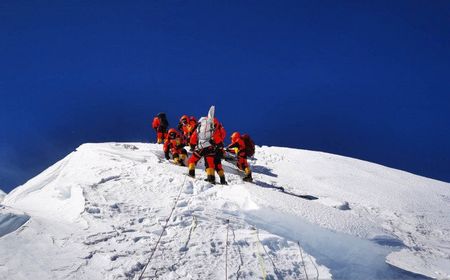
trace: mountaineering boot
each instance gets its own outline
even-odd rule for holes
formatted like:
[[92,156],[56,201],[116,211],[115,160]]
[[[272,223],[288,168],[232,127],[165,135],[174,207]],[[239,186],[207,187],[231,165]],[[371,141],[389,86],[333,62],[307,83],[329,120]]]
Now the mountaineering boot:
[[195,169],[191,170],[189,170],[188,176],[194,178],[195,178]]
[[179,165],[182,166],[186,166],[185,164],[186,156],[185,154],[181,154],[181,156],[179,162],[180,162]]
[[178,165],[182,165],[181,164],[179,157],[174,157],[173,162],[174,160],[174,164]]
[[207,175],[207,178],[204,180],[212,184],[215,184],[215,176],[213,175]]
[[208,177],[204,180],[213,184],[215,184],[215,170],[212,168],[207,168],[206,170],[207,176]]
[[243,181],[250,182],[252,182],[253,181],[252,176],[252,175],[251,171],[249,167],[246,167],[244,171],[245,172],[245,176],[243,177]]
[[220,184],[224,185],[228,185],[227,180],[226,182],[225,176],[220,176]]
[[243,177],[243,181],[249,182],[253,182],[253,180],[251,174],[247,175]]
[[188,177],[189,176],[193,178],[195,178],[195,164],[191,163],[190,163],[188,167],[189,169]]
[[175,160],[176,165],[183,166],[185,166],[184,161],[182,158],[177,157]]
[[253,181],[252,176],[251,170],[247,167],[246,169],[245,167],[244,173],[245,171],[245,176],[243,177],[243,181],[250,182],[252,182]]

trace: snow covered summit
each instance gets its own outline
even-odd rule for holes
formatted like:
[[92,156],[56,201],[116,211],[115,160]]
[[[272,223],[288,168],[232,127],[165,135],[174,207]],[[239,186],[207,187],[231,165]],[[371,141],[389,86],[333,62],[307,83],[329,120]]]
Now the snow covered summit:
[[[31,180],[7,194],[0,207],[0,279],[138,279],[143,271],[143,279],[223,279],[226,275],[231,279],[380,279],[450,278],[450,184],[433,180],[359,160],[318,152],[272,147],[258,147],[252,165],[255,183],[242,183],[241,176],[232,163],[224,163],[229,186],[213,185],[203,181],[202,163],[198,164],[197,179],[185,177],[186,168],[173,165],[164,159],[160,144],[106,143],[84,145]],[[162,230],[167,221],[167,230]]]

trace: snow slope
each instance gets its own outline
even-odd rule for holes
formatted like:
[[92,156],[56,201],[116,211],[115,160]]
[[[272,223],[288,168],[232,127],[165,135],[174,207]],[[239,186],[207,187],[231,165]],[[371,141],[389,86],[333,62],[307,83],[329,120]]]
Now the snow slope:
[[1,203],[6,195],[6,193],[4,193],[0,188],[0,203]]
[[[274,147],[258,147],[253,164],[255,184],[243,183],[233,164],[224,163],[229,186],[213,185],[203,181],[202,163],[198,164],[197,179],[185,177],[186,167],[178,167],[164,160],[160,144],[84,144],[74,152],[5,197],[0,213],[0,278],[25,279],[137,279],[148,262],[143,279],[222,279],[225,275],[232,279],[409,279],[429,277],[442,279],[450,278],[450,184],[437,181],[362,161],[324,153]],[[167,223],[167,231],[162,229],[176,201],[175,208]],[[298,195],[310,195],[319,198],[311,201]],[[161,235],[160,241],[151,260],[150,256]],[[275,187],[283,187],[285,192],[278,191]]]

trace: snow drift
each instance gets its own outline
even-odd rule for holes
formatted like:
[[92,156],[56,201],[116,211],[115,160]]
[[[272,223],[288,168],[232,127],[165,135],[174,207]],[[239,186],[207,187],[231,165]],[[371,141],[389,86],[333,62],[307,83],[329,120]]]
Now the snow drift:
[[28,221],[30,217],[27,215],[23,213],[9,208],[4,206],[0,205],[0,238],[7,234],[15,231]]
[[[325,153],[274,147],[258,147],[251,163],[254,173],[255,184],[242,183],[241,175],[231,163],[224,163],[229,186],[213,185],[203,181],[202,163],[198,164],[197,179],[187,178],[185,167],[174,166],[164,159],[160,145],[133,143],[84,144],[83,146],[5,197],[0,215],[0,228],[7,229],[0,237],[0,278],[27,279],[133,279],[139,276],[148,262],[143,279],[221,279],[225,276],[242,279],[313,279],[375,279],[450,278],[450,184],[429,179],[367,162]],[[180,190],[181,192],[165,232],[163,228]],[[160,235],[161,240],[150,263],[149,258]]]

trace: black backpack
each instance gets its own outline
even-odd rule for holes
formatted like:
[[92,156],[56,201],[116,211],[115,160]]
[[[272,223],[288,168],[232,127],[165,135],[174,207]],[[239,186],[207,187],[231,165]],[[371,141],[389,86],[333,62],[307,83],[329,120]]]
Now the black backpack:
[[156,116],[159,118],[160,122],[160,126],[166,128],[170,125],[169,124],[165,113],[160,113]]
[[255,144],[254,142],[248,134],[244,134],[243,136],[242,134],[242,140],[244,141],[245,145],[245,152],[248,157],[250,157],[254,155],[255,151]]

